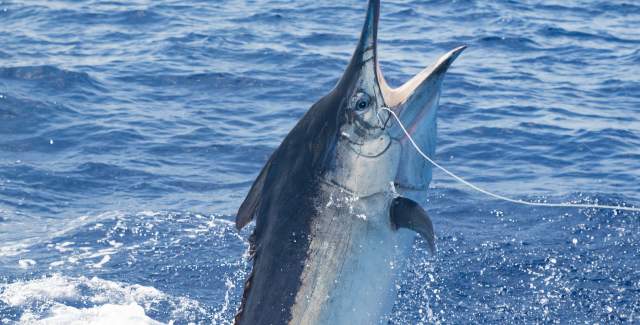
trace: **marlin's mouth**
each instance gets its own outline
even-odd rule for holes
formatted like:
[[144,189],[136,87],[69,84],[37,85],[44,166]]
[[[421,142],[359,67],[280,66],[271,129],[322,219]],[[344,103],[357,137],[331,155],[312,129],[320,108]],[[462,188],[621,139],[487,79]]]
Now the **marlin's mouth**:
[[433,64],[429,66],[399,87],[393,88],[388,85],[379,63],[378,54],[378,33],[380,13],[380,0],[370,0],[368,6],[366,19],[358,45],[344,74],[334,91],[336,95],[347,99],[343,112],[346,123],[340,128],[340,135],[348,141],[352,149],[361,157],[374,158],[383,156],[395,142],[400,145],[398,174],[395,181],[399,188],[414,191],[418,189],[425,191],[431,179],[431,167],[414,152],[399,124],[391,115],[390,110],[396,115],[419,146],[430,156],[435,155],[436,135],[436,118],[442,84],[448,69],[460,54],[465,50],[467,46],[460,46],[443,55]]

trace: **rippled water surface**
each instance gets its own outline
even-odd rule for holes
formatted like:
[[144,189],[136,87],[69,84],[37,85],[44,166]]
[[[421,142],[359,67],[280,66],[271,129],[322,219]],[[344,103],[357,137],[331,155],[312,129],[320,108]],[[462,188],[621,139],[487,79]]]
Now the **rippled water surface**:
[[[364,16],[365,1],[216,1],[0,1],[0,323],[69,322],[84,320],[228,324],[235,313],[248,267],[244,256],[249,229],[237,234],[232,223],[236,210],[263,163],[309,106],[334,86],[354,49]],[[380,37],[382,67],[391,84],[398,85],[442,54],[463,43],[471,46],[449,71],[441,100],[438,161],[478,184],[519,198],[545,201],[640,205],[640,5],[633,1],[445,1],[383,0]],[[436,171],[427,207],[437,228],[439,253],[431,258],[420,239],[401,277],[400,290],[389,324],[438,323],[640,323],[640,217],[639,213],[514,206],[468,192],[465,188]]]

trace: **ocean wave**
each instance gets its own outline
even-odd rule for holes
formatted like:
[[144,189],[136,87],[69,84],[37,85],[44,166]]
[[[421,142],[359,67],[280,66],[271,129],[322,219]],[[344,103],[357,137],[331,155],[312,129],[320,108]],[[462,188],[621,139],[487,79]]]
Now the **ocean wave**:
[[605,1],[603,2],[599,2],[596,7],[602,12],[615,12],[623,16],[632,15],[640,11],[640,6],[635,3],[629,3],[625,2],[617,3]]
[[605,33],[601,34],[587,33],[589,32],[570,30],[556,26],[549,26],[542,29],[538,32],[543,36],[548,37],[567,37],[576,40],[599,40],[613,42],[633,44],[639,44],[640,40],[628,39],[617,37],[613,35]]
[[94,88],[100,88],[100,84],[86,73],[62,69],[53,66],[45,65],[43,66],[6,67],[0,68],[0,79],[11,80],[16,80],[28,82],[37,82],[38,86],[43,86],[57,90],[67,90],[77,86],[83,87],[88,86]]
[[[96,323],[139,324],[161,324],[179,322],[187,322],[192,319],[206,317],[206,311],[198,302],[184,297],[172,297],[152,287],[137,285],[129,285],[97,278],[77,277],[77,278],[54,274],[53,275],[26,281],[21,281],[0,285],[0,301],[4,306],[0,305],[0,311],[4,309],[21,310],[9,318],[5,317],[2,321],[11,324],[92,324]],[[160,312],[163,316],[163,322],[155,320]]]
[[332,33],[313,33],[297,39],[302,43],[306,45],[325,45],[325,46],[338,44],[342,44],[345,40],[345,36],[340,34]]
[[[59,23],[74,25],[78,25],[82,24],[85,26],[105,24],[130,26],[133,25],[143,25],[159,23],[166,21],[166,17],[161,13],[155,10],[153,6],[135,8],[126,10],[116,7],[111,6],[107,3],[100,5],[89,6],[85,4],[79,3],[74,6],[62,9],[58,7],[48,8],[44,11],[42,7],[26,7],[20,8],[20,11],[34,10],[51,16],[51,18]],[[43,26],[48,26],[44,22]]]
[[533,51],[541,49],[540,45],[530,38],[522,37],[493,36],[485,36],[477,41],[483,46],[491,47],[494,46],[501,46],[512,49],[514,51]]
[[[112,309],[106,305],[116,305],[119,309],[133,311],[142,306],[148,317],[163,322],[182,322],[207,323],[214,319],[225,324],[232,318],[246,273],[247,263],[240,254],[230,253],[246,250],[246,245],[227,216],[210,216],[189,213],[150,211],[126,213],[116,211],[96,216],[79,218],[77,222],[36,241],[26,242],[12,250],[0,249],[1,272],[7,275],[10,269],[30,272],[43,266],[49,270],[42,276],[27,280],[7,279],[7,283],[0,286],[0,315],[11,315],[13,321],[28,319],[40,320],[61,315],[51,308],[76,308],[68,310],[74,315],[112,317],[101,312]],[[126,266],[119,271],[128,273],[127,278],[140,284],[133,286],[102,280],[103,276],[120,278],[125,275],[111,272],[114,265]],[[156,263],[158,259],[165,260],[164,267],[153,277],[140,277],[149,265]],[[159,291],[180,292],[198,300],[171,297]],[[199,283],[200,292],[185,291],[194,281]],[[192,260],[191,255],[200,253],[208,255],[206,259]],[[67,276],[74,273],[81,273],[80,277]]]
[[117,12],[112,12],[111,15],[115,18],[115,22],[122,24],[131,25],[135,25],[157,23],[161,23],[166,21],[166,17],[152,9],[139,9],[137,10],[128,10]]
[[252,77],[229,73],[213,73],[201,73],[185,75],[172,75],[136,76],[124,76],[119,78],[121,81],[130,83],[132,82],[154,87],[172,86],[190,88],[196,87],[202,89],[216,89],[220,90],[227,89],[232,90],[269,87],[277,87],[283,81],[275,79],[265,79]]
[[269,12],[267,13],[258,13],[250,15],[246,17],[232,19],[232,21],[239,23],[256,23],[256,22],[260,23],[277,24],[282,22],[286,22],[290,18],[285,12],[279,13],[281,12]]

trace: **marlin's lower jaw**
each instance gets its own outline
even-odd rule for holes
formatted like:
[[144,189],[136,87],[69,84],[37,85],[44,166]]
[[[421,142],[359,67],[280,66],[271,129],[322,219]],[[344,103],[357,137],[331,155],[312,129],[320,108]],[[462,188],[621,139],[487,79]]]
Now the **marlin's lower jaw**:
[[[437,109],[443,81],[447,71],[456,58],[466,49],[466,46],[461,46],[441,56],[432,66],[426,68],[402,86],[395,89],[389,88],[384,82],[382,86],[385,102],[400,118],[405,127],[410,130],[416,130],[422,123],[429,122],[435,118],[435,110]],[[403,137],[404,135],[396,125],[392,132],[396,136]]]

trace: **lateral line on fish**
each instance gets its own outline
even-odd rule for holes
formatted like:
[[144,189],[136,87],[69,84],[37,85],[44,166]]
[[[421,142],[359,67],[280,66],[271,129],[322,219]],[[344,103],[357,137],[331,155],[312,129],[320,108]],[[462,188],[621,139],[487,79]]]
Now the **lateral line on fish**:
[[390,113],[398,123],[404,133],[407,137],[418,154],[434,166],[444,172],[451,177],[459,182],[476,191],[499,200],[521,205],[543,207],[585,208],[589,208],[607,210],[616,210],[636,212],[640,212],[640,208],[634,207],[620,206],[589,204],[557,203],[549,203],[533,202],[510,198],[484,189],[466,180],[445,168],[436,162],[423,152],[421,148],[416,143],[411,135],[407,130],[396,113],[387,107],[383,107],[382,109]]

